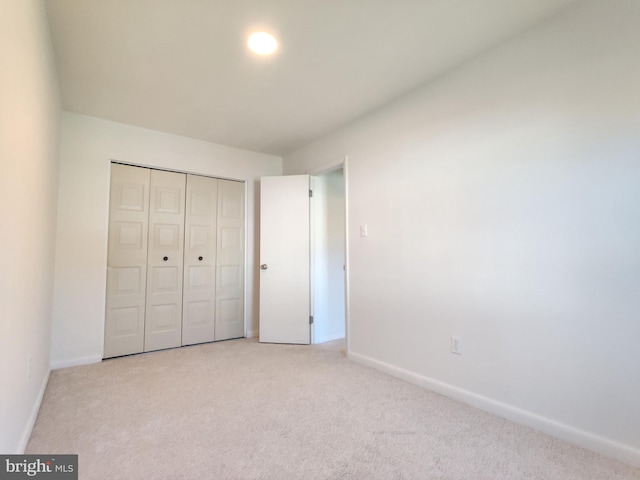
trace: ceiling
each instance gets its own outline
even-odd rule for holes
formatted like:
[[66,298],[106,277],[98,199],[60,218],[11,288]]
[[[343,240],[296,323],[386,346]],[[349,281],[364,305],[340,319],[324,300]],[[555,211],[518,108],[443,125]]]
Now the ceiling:
[[[564,8],[575,0],[46,0],[46,4],[65,110],[161,131],[270,154],[285,155],[438,76]],[[246,48],[246,37],[254,30],[267,30],[277,37],[281,46],[274,56],[266,58],[253,55]]]

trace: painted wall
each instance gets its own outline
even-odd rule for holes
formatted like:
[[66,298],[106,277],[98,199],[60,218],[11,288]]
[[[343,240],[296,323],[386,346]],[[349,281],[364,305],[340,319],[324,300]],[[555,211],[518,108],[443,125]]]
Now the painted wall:
[[21,0],[17,2],[2,1],[0,5],[0,57],[2,66],[0,80],[0,245],[2,253],[0,261],[0,398],[0,453],[22,453],[30,435],[49,374],[50,337],[58,163],[58,144],[61,112],[58,87],[48,29],[42,3],[38,1]]
[[313,342],[320,343],[345,337],[344,266],[345,261],[344,252],[344,178],[342,169],[313,177],[313,198],[312,202],[313,214],[313,313],[314,317]]
[[261,175],[281,175],[282,161],[279,157],[251,152],[70,113],[63,113],[63,123],[60,165],[58,239],[56,251],[52,346],[52,367],[57,368],[70,365],[100,361],[103,351],[109,184],[110,160],[115,161],[247,181],[247,249],[245,319],[249,335],[258,329],[257,311],[253,307],[258,304],[258,279],[255,275],[258,252],[257,220],[259,216],[258,193],[258,180]]
[[[286,174],[311,172],[326,159],[348,155],[351,358],[373,365],[419,384],[640,466],[640,233],[640,2],[633,0],[585,1],[404,97],[283,159]],[[461,336],[464,350],[462,357],[450,353],[450,336]],[[359,238],[358,227],[368,223],[369,237]]]

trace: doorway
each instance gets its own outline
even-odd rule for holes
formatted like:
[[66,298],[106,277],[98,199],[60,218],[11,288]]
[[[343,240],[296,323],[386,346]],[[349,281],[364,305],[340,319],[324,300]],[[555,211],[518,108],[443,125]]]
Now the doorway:
[[313,322],[311,342],[315,344],[345,338],[345,270],[346,266],[345,243],[345,190],[344,171],[342,167],[313,177],[313,196],[311,221],[312,253],[311,263],[312,267],[311,277]]
[[260,254],[260,341],[267,343],[290,343],[299,344],[320,343],[344,338],[347,352],[349,348],[348,319],[349,304],[348,283],[348,207],[347,158],[343,163],[309,174],[263,177],[261,181]]

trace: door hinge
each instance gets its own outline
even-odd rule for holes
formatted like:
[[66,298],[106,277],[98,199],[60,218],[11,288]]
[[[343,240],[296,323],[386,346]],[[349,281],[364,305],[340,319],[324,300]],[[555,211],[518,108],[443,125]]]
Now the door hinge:
[[310,198],[313,197],[313,192],[310,188],[309,190],[309,196]]
[[314,318],[313,316],[309,316],[309,323],[310,325],[314,323]]

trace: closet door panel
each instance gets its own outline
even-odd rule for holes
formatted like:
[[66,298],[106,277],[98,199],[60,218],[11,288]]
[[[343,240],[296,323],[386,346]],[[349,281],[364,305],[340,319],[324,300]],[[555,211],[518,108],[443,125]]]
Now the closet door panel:
[[152,170],[150,180],[150,190],[147,286],[144,351],[149,351],[180,346],[182,333],[182,291],[185,205],[185,174]]
[[221,340],[240,337],[244,336],[244,230],[245,226],[244,215],[245,207],[244,203],[245,193],[245,187],[243,182],[224,180],[218,180],[218,210],[216,292],[215,340]]
[[185,270],[184,281],[182,339],[182,344],[186,345],[213,341],[215,325],[216,255],[216,246],[218,187],[218,179],[191,175],[187,175],[184,266]]
[[145,300],[147,265],[147,242],[149,202],[150,171],[143,168],[112,164],[111,169],[110,204],[109,224],[105,329],[104,358],[143,352],[144,342]]

